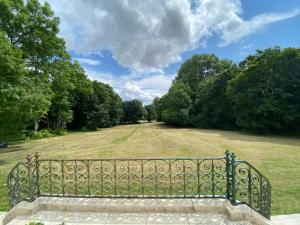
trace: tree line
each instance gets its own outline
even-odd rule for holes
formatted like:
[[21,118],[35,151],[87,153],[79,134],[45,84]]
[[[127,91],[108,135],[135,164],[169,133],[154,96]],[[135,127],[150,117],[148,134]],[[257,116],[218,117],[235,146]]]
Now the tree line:
[[137,100],[123,102],[119,95],[109,85],[96,81],[89,80],[82,67],[67,53],[64,39],[58,36],[59,30],[59,19],[55,16],[48,3],[42,4],[37,0],[19,1],[9,0],[0,0],[0,109],[0,139],[19,136],[36,136],[41,128],[46,136],[50,132],[59,133],[65,129],[96,129],[100,127],[108,127],[116,125],[122,122],[136,122],[146,116],[146,112],[141,102]]
[[212,54],[207,54],[195,55],[182,64],[174,81],[167,94],[159,98],[155,98],[153,102],[157,115],[157,119],[171,125],[180,126],[186,126],[202,128],[235,129],[267,133],[288,133],[300,131],[300,48],[285,48],[275,47],[264,50],[258,50],[256,54],[250,55],[238,64],[236,64],[227,59],[223,60]]
[[47,129],[46,134],[50,131],[58,134],[65,129],[96,129],[100,127],[108,127],[123,123],[135,123],[141,119],[146,119],[150,122],[155,119],[176,126],[184,126],[204,128],[233,129],[238,129],[262,132],[292,132],[300,130],[300,48],[289,48],[283,49],[276,47],[258,51],[253,55],[248,56],[240,63],[236,64],[229,60],[220,59],[212,54],[196,55],[182,64],[174,81],[167,94],[159,98],[155,98],[152,104],[143,107],[142,102],[138,100],[124,101],[119,96],[109,85],[96,81],[91,81],[77,61],[73,60],[66,50],[64,39],[58,36],[59,30],[59,19],[55,16],[48,3],[41,4],[38,0],[0,0],[0,133],[0,138],[22,136],[36,136],[39,130]]

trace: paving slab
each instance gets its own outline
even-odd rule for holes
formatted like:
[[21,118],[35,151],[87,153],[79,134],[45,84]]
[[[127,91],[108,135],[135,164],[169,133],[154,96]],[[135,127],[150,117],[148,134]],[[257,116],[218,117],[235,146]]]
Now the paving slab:
[[[226,221],[228,219],[226,215],[220,214],[206,213],[202,214],[196,213],[95,213],[83,212],[79,213],[75,212],[49,211],[39,211],[34,214],[30,216],[19,216],[9,223],[9,225],[24,225],[30,222],[42,222],[46,225],[58,225],[63,223],[66,225],[92,225],[99,224],[97,225],[106,224],[170,224],[175,225],[179,224],[196,225],[229,225]],[[251,225],[251,223],[243,223],[230,223],[230,225]]]
[[0,212],[0,225],[2,225],[2,221],[7,212]]
[[300,225],[300,214],[288,214],[290,215],[286,215],[272,216],[271,219],[272,225]]
[[2,223],[13,225],[16,224],[24,225],[32,221],[38,222],[42,222],[46,225],[50,225],[54,224],[58,225],[64,222],[69,225],[90,224],[88,225],[101,224],[174,224],[225,225],[248,225],[252,224],[265,225],[270,225],[269,221],[262,217],[245,205],[231,206],[229,202],[225,200],[214,199],[132,199],[128,198],[120,199],[102,198],[104,199],[96,198],[46,197],[39,197],[33,202],[21,202],[7,213]]
[[224,214],[204,213],[206,214],[188,213],[187,214],[188,221],[190,225],[211,225],[227,225],[226,220],[228,220],[227,216]]

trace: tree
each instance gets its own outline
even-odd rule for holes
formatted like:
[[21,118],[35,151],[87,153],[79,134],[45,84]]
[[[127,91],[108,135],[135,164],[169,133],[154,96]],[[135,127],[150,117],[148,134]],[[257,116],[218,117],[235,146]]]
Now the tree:
[[175,81],[184,83],[185,84],[190,88],[190,92],[189,95],[194,99],[196,95],[196,93],[198,89],[199,82],[203,81],[203,80],[220,72],[221,68],[221,64],[219,62],[220,60],[213,54],[200,54],[202,55],[196,54],[190,59],[189,59],[182,64],[179,69],[177,77],[176,76]]
[[123,114],[122,121],[124,122],[137,123],[139,119],[140,120],[143,119],[145,112],[144,108],[141,101],[136,99],[129,101],[124,101],[122,105],[123,105]]
[[122,104],[122,100],[120,96],[115,92],[114,92],[112,88],[111,87],[112,92],[110,98],[110,107],[109,111],[110,117],[111,125],[118,125],[120,123],[123,112]]
[[224,64],[223,71],[217,74],[211,76],[200,82],[195,102],[191,111],[191,124],[198,127],[207,128],[213,128],[230,129],[235,128],[235,119],[232,106],[232,102],[226,93],[227,88],[228,84],[234,77],[236,73],[237,69],[234,64],[229,61],[222,61],[228,65],[226,67]]
[[145,107],[146,113],[146,117],[147,121],[151,123],[151,121],[155,120],[156,118],[156,113],[155,108],[153,104],[149,104],[151,105],[146,105]]
[[189,88],[184,84],[180,82],[178,82],[173,84],[169,91],[166,95],[162,97],[162,117],[163,121],[169,124],[179,126],[184,126],[189,124],[189,112],[192,105],[192,102],[190,97],[188,93],[189,92]]
[[10,0],[4,0],[0,2],[0,30],[2,30],[9,39],[11,44],[22,51],[22,58],[24,59],[28,73],[34,87],[32,94],[27,100],[33,104],[29,109],[36,133],[38,127],[38,123],[41,117],[44,117],[49,108],[52,95],[50,88],[49,65],[50,67],[54,59],[68,57],[65,50],[64,40],[58,37],[59,27],[59,19],[55,16],[48,3],[42,5],[36,0],[29,0],[25,2],[21,0],[16,1]]
[[53,93],[52,102],[47,115],[47,124],[48,128],[57,129],[64,129],[67,123],[71,122],[73,117],[73,113],[71,109],[71,93],[75,87],[72,81],[72,76],[74,76],[74,72],[72,71],[72,67],[70,61],[60,60],[55,60],[50,67],[51,71],[50,73],[52,78],[51,83],[51,89]]
[[59,18],[55,17],[48,3],[40,4],[38,0],[28,0],[25,4],[23,0],[14,1],[12,0],[4,0],[0,2],[0,29],[6,33],[12,45],[22,50],[24,59],[26,59],[26,66],[36,73],[46,73],[48,65],[54,58],[62,57],[66,56],[64,39],[58,37],[59,29]]
[[237,125],[243,129],[267,132],[282,132],[300,130],[300,49],[291,48],[283,49],[277,47],[259,51],[254,55],[248,56],[240,65],[240,73],[232,80],[228,89],[228,93],[233,102]]
[[121,99],[113,90],[109,85],[96,81],[92,81],[93,89],[93,95],[86,95],[85,104],[83,108],[84,113],[86,116],[86,126],[90,129],[95,129],[101,127],[108,127],[119,124],[121,116],[122,110],[121,105],[122,107]]
[[26,128],[28,123],[34,121],[36,117],[46,112],[50,103],[50,98],[48,98],[43,95],[46,91],[50,91],[47,86],[43,88],[43,83],[36,83],[34,78],[30,76],[28,70],[26,70],[24,61],[21,57],[21,51],[12,47],[3,33],[0,33],[0,70],[1,74],[0,81],[0,109],[1,133],[4,135],[12,135],[17,133]]
[[88,102],[90,103],[87,113],[87,127],[93,129],[100,127],[108,127],[119,123],[120,117],[120,113],[121,99],[117,97],[113,90],[109,85],[101,83],[102,82],[93,81],[93,88],[94,92]]
[[158,118],[170,124],[183,126],[186,125],[201,127],[220,127],[224,128],[224,126],[232,127],[233,122],[230,113],[230,104],[226,105],[229,101],[225,94],[226,92],[227,79],[231,79],[232,72],[228,73],[227,71],[232,69],[234,66],[232,62],[228,60],[221,60],[214,55],[205,54],[199,55],[197,54],[182,64],[175,79],[167,95],[163,97],[155,102]]
[[68,125],[67,123],[68,128],[73,129],[81,129],[85,127],[87,127],[87,104],[86,104],[90,96],[92,96],[94,92],[93,87],[92,81],[89,80],[83,69],[77,61],[75,61],[75,62],[71,64],[72,70],[72,75],[70,79],[74,86],[74,89],[70,92],[71,100],[71,109],[73,113],[73,119]]
[[120,122],[122,111],[122,103],[121,99],[110,86],[99,82],[91,82],[78,62],[71,61],[70,57],[66,52],[64,40],[58,36],[59,28],[59,19],[55,16],[48,3],[40,4],[38,0],[30,0],[26,1],[20,0],[0,0],[0,69],[1,74],[0,81],[0,120],[1,124],[0,134],[7,132],[14,134],[23,130],[34,128],[36,133],[39,125],[53,129],[61,129],[66,127],[79,129],[85,127],[93,129],[115,125]]
[[19,132],[22,129],[24,129],[25,124],[24,122],[28,119],[25,112],[22,108],[24,103],[23,98],[26,95],[27,91],[24,85],[23,85],[26,81],[25,76],[26,72],[25,67],[25,63],[21,56],[21,51],[12,47],[10,43],[2,32],[0,32],[0,96],[0,136],[9,136]]
[[163,101],[162,98],[156,97],[155,97],[153,101],[153,105],[155,110],[156,120],[159,122],[163,121],[162,120],[162,107],[163,109],[162,105]]

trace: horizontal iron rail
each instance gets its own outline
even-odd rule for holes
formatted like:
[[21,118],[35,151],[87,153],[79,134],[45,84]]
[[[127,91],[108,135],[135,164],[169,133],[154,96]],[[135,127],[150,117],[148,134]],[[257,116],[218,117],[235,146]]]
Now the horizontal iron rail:
[[34,157],[28,156],[25,163],[17,163],[8,174],[7,182],[10,205],[12,207],[23,200],[32,201],[37,197],[42,196],[69,197],[104,198],[217,198],[228,199],[234,205],[243,204],[247,205],[265,217],[270,219],[271,211],[271,185],[269,181],[263,174],[247,161],[235,159],[235,155],[226,150],[225,157],[145,157],[139,158],[125,157],[121,158],[77,159],[39,159],[38,153]]
[[251,167],[251,169],[256,170],[254,171],[260,175],[260,176],[264,177],[264,178],[268,183],[270,186],[271,187],[272,187],[271,183],[268,178],[263,175],[259,170],[250,163],[248,161],[242,160],[236,160],[236,165],[241,164],[239,163],[244,163]]
[[224,157],[174,157],[156,158],[149,157],[141,158],[126,158],[123,157],[119,158],[106,158],[88,159],[90,158],[84,159],[40,159],[37,161],[109,161],[116,160],[120,161],[125,160],[134,160],[132,161],[139,160],[218,160],[227,159]]

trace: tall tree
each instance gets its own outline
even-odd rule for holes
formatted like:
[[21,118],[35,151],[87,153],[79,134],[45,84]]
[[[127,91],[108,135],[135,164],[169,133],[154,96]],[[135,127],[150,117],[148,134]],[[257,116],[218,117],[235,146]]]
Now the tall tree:
[[199,82],[200,82],[209,77],[214,75],[215,74],[220,72],[221,68],[218,57],[217,57],[213,54],[196,54],[190,59],[189,59],[182,64],[179,69],[178,74],[175,80],[183,83],[190,87],[191,92],[190,95],[192,97],[192,101],[196,96],[196,93],[198,89]]
[[137,123],[139,119],[140,120],[143,119],[145,113],[144,108],[141,101],[136,99],[129,101],[124,101],[123,104],[123,114],[122,121],[125,122]]
[[122,110],[121,105],[122,107],[121,99],[113,90],[109,85],[97,81],[93,81],[93,94],[86,96],[85,104],[83,109],[86,116],[86,126],[90,129],[95,129],[101,127],[109,127],[118,124],[120,121]]
[[71,107],[73,114],[73,120],[68,124],[68,128],[73,129],[82,129],[82,128],[87,126],[87,116],[86,114],[87,104],[86,104],[89,97],[90,96],[92,96],[94,92],[92,83],[88,78],[83,69],[77,61],[75,61],[72,65],[71,63],[73,74],[72,72],[71,80],[74,85],[75,88],[71,91]]
[[36,73],[47,72],[48,63],[54,59],[54,58],[66,56],[64,39],[58,37],[59,27],[59,18],[55,17],[48,3],[40,4],[38,0],[29,0],[24,2],[23,0],[0,0],[0,29],[5,32],[11,42],[12,45],[23,50],[23,56],[26,61],[27,67]]
[[152,121],[156,119],[156,113],[155,106],[152,104],[148,105],[145,106],[146,113],[146,117],[147,121],[151,123]]
[[49,67],[54,59],[64,57],[68,57],[65,51],[65,45],[63,39],[58,37],[59,27],[58,29],[59,19],[55,16],[48,3],[42,5],[36,0],[29,0],[25,2],[21,0],[2,0],[0,3],[0,30],[2,30],[8,38],[13,46],[21,50],[23,54],[21,55],[25,61],[28,72],[31,78],[33,88],[32,93],[34,106],[30,107],[32,120],[34,121],[36,132],[39,119],[45,115],[49,108],[51,95],[49,79]]
[[300,49],[291,48],[283,49],[276,47],[262,51],[258,51],[255,55],[248,56],[240,65],[241,72],[238,75],[231,83],[228,91],[234,103],[234,108],[237,119],[237,123],[240,128],[258,131],[271,132],[293,131],[300,130]]
[[224,70],[215,75],[211,76],[200,82],[195,103],[194,102],[191,118],[191,124],[198,127],[207,128],[212,128],[231,129],[236,127],[235,123],[235,119],[233,111],[232,102],[228,95],[226,94],[228,83],[233,79],[235,75],[237,70],[236,66],[229,61],[222,61],[228,65],[226,67],[224,64]]
[[0,136],[8,136],[20,131],[22,128],[24,130],[25,122],[28,118],[25,111],[21,108],[26,104],[23,100],[24,96],[27,95],[27,92],[25,84],[26,80],[25,75],[26,75],[25,64],[24,60],[21,57],[21,51],[12,47],[10,43],[2,32],[0,32],[0,96]]
[[47,115],[47,122],[48,128],[57,129],[64,129],[67,123],[71,122],[73,117],[73,113],[71,109],[71,92],[76,88],[72,81],[72,76],[74,76],[74,72],[72,71],[72,67],[70,61],[59,60],[55,60],[52,64],[50,68],[51,70],[50,75],[51,73],[51,89],[53,93],[52,102]]
[[156,118],[157,121],[160,122],[162,121],[162,112],[163,104],[162,106],[163,102],[163,96],[162,98],[156,97],[155,97],[153,101],[153,105],[155,110]]
[[189,124],[189,112],[192,105],[192,102],[190,97],[188,93],[190,92],[190,91],[189,87],[185,84],[180,82],[175,82],[172,86],[169,91],[162,99],[163,103],[162,112],[162,119],[167,123],[173,125],[183,126]]

